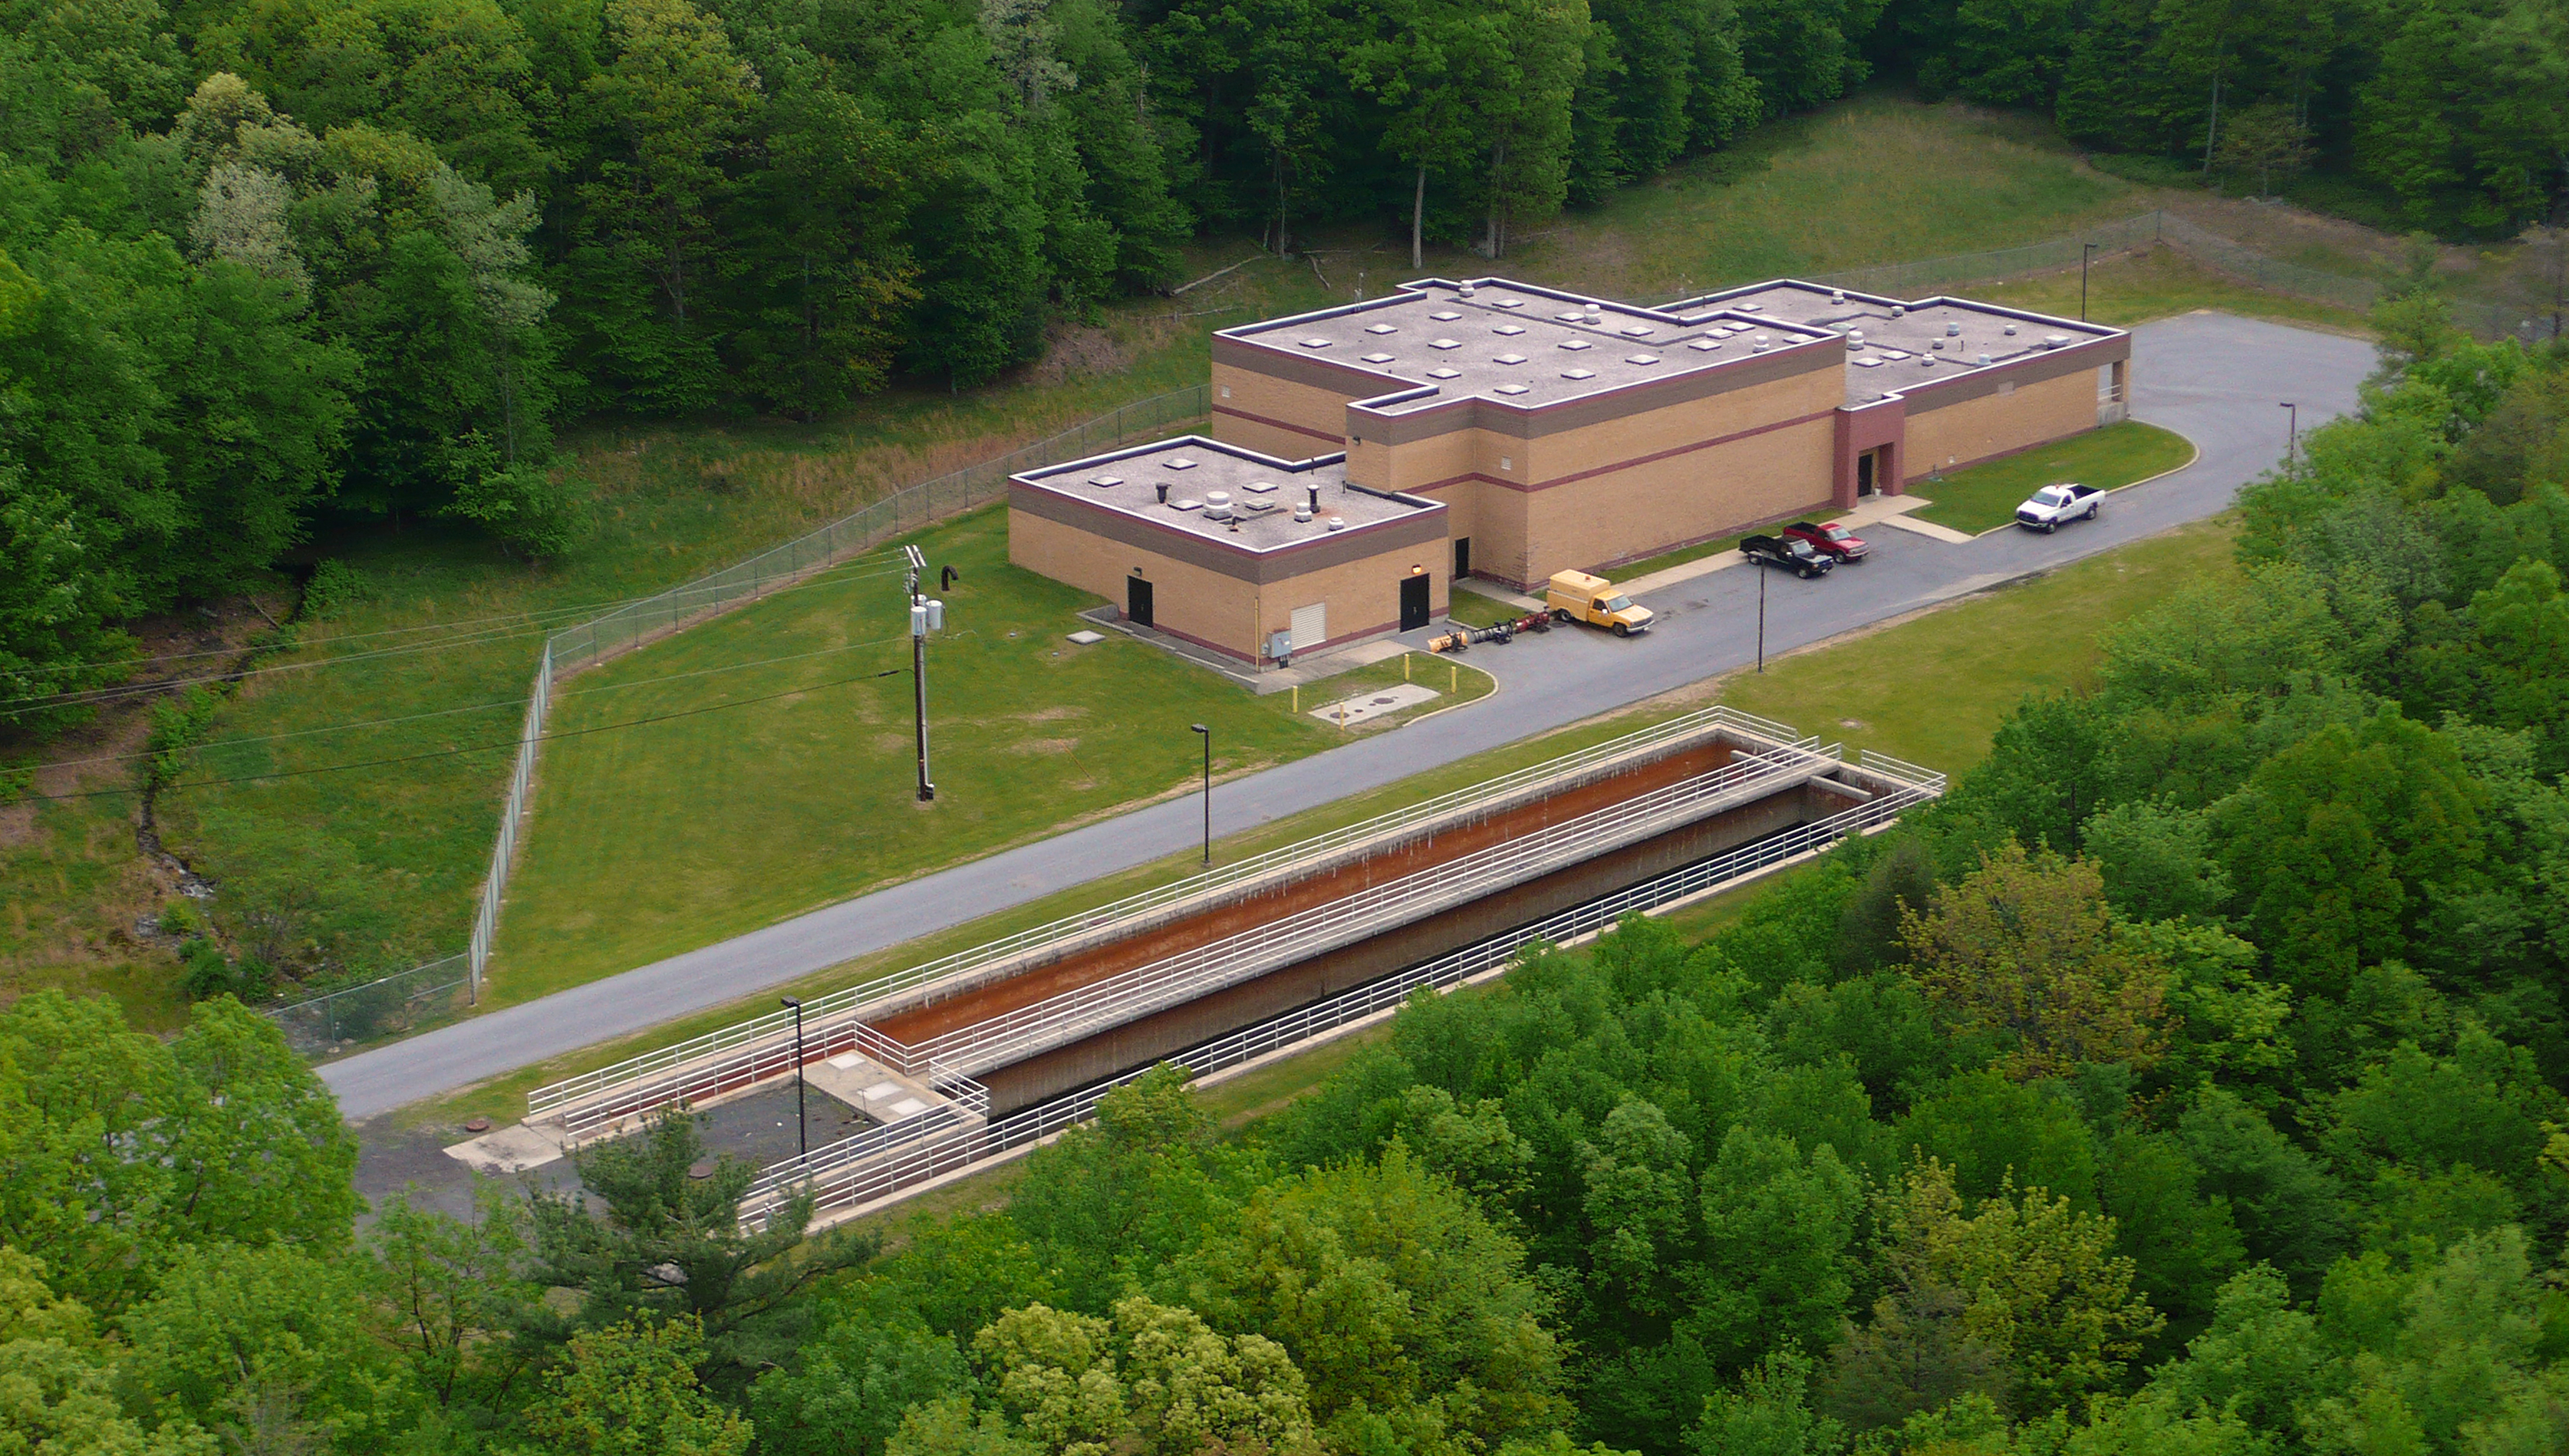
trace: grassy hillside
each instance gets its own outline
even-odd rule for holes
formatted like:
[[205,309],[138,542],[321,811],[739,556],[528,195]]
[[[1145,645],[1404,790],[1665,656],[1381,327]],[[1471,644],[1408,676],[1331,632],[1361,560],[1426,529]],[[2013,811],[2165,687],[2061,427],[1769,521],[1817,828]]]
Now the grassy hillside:
[[[358,867],[309,916],[351,970],[459,948],[490,839],[507,753],[420,757],[510,738],[542,628],[690,578],[918,480],[1044,436],[1125,401],[1202,380],[1210,331],[1250,319],[1382,291],[1408,272],[1404,247],[1371,233],[1341,236],[1311,255],[1278,261],[1235,238],[1197,247],[1191,276],[1254,260],[1175,298],[1134,301],[1058,331],[1048,358],[976,393],[901,388],[813,425],[759,421],[613,426],[570,437],[593,528],[565,557],[534,567],[442,524],[413,522],[317,542],[314,554],[353,564],[371,590],[330,620],[311,624],[288,669],[251,680],[184,771],[190,779],[307,774],[166,794],[161,811],[170,848],[221,883],[287,877],[317,854]],[[2081,167],[2070,151],[2029,122],[1876,93],[1762,130],[1730,152],[1697,161],[1536,235],[1498,266],[1529,280],[1649,297],[1779,272],[1809,272],[2020,242],[2153,204],[2153,193]],[[0,971],[12,986],[131,980],[137,1004],[167,995],[168,953],[112,934],[168,889],[116,828],[131,803],[109,799],[70,811],[16,809],[0,827]],[[2291,317],[2297,306],[2159,269],[2133,306],[2163,311],[2237,301]],[[1428,272],[1482,272],[1494,265],[1465,253],[1431,254]],[[2023,298],[2056,307],[2057,276],[2029,284]],[[130,781],[122,765],[90,772],[103,785]]]

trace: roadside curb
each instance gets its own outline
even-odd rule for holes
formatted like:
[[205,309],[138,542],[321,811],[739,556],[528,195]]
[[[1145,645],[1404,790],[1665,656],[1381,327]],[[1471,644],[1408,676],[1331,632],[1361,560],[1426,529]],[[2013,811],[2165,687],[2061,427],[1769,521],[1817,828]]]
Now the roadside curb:
[[[2201,460],[2202,450],[2198,443],[2176,431],[2167,431],[2186,441],[2192,454],[2180,465],[2105,491],[2103,495],[2114,495],[2145,485],[2192,468]],[[2018,524],[2013,520],[1973,535],[1969,538],[1974,540],[2016,528]],[[2165,425],[2156,427],[2165,430]]]

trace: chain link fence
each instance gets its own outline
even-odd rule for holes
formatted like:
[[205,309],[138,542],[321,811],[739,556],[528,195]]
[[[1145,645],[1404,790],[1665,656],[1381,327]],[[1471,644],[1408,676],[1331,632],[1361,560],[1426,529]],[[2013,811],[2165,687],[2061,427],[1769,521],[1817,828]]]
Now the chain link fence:
[[317,1061],[385,1037],[414,1033],[454,1018],[470,1005],[471,956],[461,952],[368,982],[266,1010],[295,1051]]
[[1003,498],[1009,474],[1113,449],[1140,437],[1157,438],[1179,425],[1200,421],[1210,414],[1210,386],[1201,384],[1137,401],[1037,442],[895,493],[797,539],[705,576],[552,635],[547,642],[554,668],[565,675],[628,651],[648,641],[777,590],[898,536]]
[[776,591],[903,534],[1003,498],[1011,473],[1101,452],[1202,421],[1210,414],[1210,384],[1202,384],[1135,401],[1037,442],[894,493],[780,546],[548,637],[537,669],[488,874],[478,902],[468,951],[378,980],[269,1010],[291,1042],[310,1056],[327,1056],[356,1043],[417,1031],[474,1003],[494,946],[516,844],[530,801],[556,677],[609,659],[640,645]]

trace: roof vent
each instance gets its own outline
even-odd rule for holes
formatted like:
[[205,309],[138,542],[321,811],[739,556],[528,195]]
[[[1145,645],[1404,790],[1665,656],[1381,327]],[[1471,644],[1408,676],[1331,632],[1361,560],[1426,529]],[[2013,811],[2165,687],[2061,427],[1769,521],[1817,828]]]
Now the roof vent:
[[1922,354],[1917,356],[1920,362],[1923,367],[1932,367],[1936,362],[1935,357],[1931,354]]
[[1638,353],[1626,357],[1626,363],[1645,366],[1656,364],[1660,360],[1655,356],[1645,353]]
[[1440,338],[1430,341],[1429,347],[1439,350],[1451,350],[1461,347],[1460,341],[1447,338]]
[[2046,349],[2056,349],[2070,342],[2066,336],[2058,334],[2044,335],[2043,344]]
[[1831,293],[1831,304],[1843,305],[1845,301],[1845,292],[1843,288],[1832,288]]
[[1121,485],[1124,481],[1119,477],[1103,475],[1089,478],[1088,483],[1095,487],[1107,489]]
[[1386,322],[1378,322],[1366,326],[1365,331],[1370,334],[1385,335],[1397,332],[1397,326]]
[[1513,396],[1524,394],[1528,392],[1528,386],[1515,383],[1496,385],[1495,392],[1499,394]]
[[[1271,494],[1278,489],[1272,482],[1253,481],[1247,483],[1242,487],[1245,492],[1263,495]],[[1258,503],[1249,503],[1254,505]]]
[[1447,380],[1459,377],[1460,371],[1447,367],[1440,366],[1426,371],[1429,377],[1441,380]]
[[1646,337],[1654,331],[1652,325],[1638,324],[1626,327],[1622,331],[1625,335],[1633,337]]
[[1167,504],[1169,487],[1166,482],[1155,483],[1158,502],[1163,505]]
[[1495,361],[1503,365],[1517,365],[1526,362],[1526,356],[1511,352],[1495,356]]
[[1190,458],[1180,456],[1166,459],[1161,462],[1162,466],[1171,471],[1180,472],[1195,469],[1199,463]]
[[1991,365],[1993,361],[1991,353],[1984,352],[1978,355],[1978,364],[1985,367]]
[[1301,346],[1310,349],[1319,349],[1328,347],[1331,341],[1324,337],[1313,336],[1304,338],[1299,341]]
[[1584,339],[1573,338],[1564,340],[1557,344],[1558,348],[1574,352],[1587,349],[1593,346],[1591,342]]
[[1219,521],[1229,519],[1231,515],[1231,496],[1226,492],[1209,492],[1205,499],[1205,513],[1208,519]]
[[1361,361],[1376,364],[1383,364],[1395,361],[1395,356],[1386,352],[1375,351],[1360,356]]
[[1346,524],[1341,517],[1333,516],[1327,519],[1326,529],[1331,532],[1335,532],[1343,530]]
[[1865,347],[1863,331],[1858,329],[1850,330],[1847,336],[1847,346],[1850,351],[1859,351]]
[[2018,326],[2012,322],[2005,325],[2004,331],[2007,336],[2015,336],[2018,331]]
[[1947,321],[1945,328],[1945,334],[1949,337],[1958,337],[1961,331],[1959,322],[1953,321]]
[[1455,321],[1463,316],[1458,312],[1449,309],[1433,311],[1428,316],[1432,319],[1438,321]]
[[1473,297],[1475,293],[1475,285],[1469,281],[1465,281],[1460,284],[1458,291],[1460,297],[1467,298]]
[[1754,302],[1746,302],[1737,305],[1738,311],[1747,312],[1757,312],[1762,310],[1762,304]]
[[1593,325],[1603,323],[1601,306],[1596,301],[1590,301],[1585,305],[1584,314],[1584,322]]
[[1522,335],[1525,331],[1524,327],[1510,323],[1504,323],[1496,326],[1493,331],[1498,334],[1506,336],[1513,336]]
[[1904,304],[1894,303],[1891,307],[1891,315],[1895,318],[1905,317],[1906,310]]
[[1587,380],[1595,377],[1595,371],[1583,369],[1571,369],[1562,371],[1562,378],[1573,380]]
[[1495,301],[1493,306],[1504,309],[1515,309],[1523,306],[1525,300],[1518,298],[1504,298]]
[[1307,491],[1307,503],[1304,514],[1315,514],[1318,508],[1319,494],[1319,487],[1314,484],[1306,487]]
[[1265,513],[1276,508],[1277,503],[1263,499],[1242,502],[1241,505],[1244,510],[1254,513]]
[[1930,350],[1941,351],[1945,346],[1943,338],[1931,338],[1929,344]]
[[1180,512],[1194,512],[1202,509],[1203,502],[1193,499],[1182,499],[1171,503],[1171,509]]
[[1312,518],[1314,510],[1307,504],[1297,503],[1294,508],[1293,518],[1296,523],[1308,523]]
[[1700,351],[1711,351],[1718,350],[1721,346],[1720,338],[1715,336],[1690,340],[1687,347]]

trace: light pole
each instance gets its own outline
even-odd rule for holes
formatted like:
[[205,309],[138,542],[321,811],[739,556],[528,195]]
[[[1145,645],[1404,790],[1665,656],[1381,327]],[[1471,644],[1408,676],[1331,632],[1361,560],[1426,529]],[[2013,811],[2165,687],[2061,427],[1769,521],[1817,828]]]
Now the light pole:
[[1756,671],[1761,674],[1763,670],[1763,652],[1766,617],[1766,589],[1767,569],[1763,560],[1756,563],[1759,584],[1757,628],[1757,652]]
[[1204,842],[1203,867],[1209,870],[1211,862],[1210,775],[1210,729],[1205,723],[1191,724],[1191,731],[1203,739],[1203,766]]
[[914,654],[915,708],[917,762],[917,799],[922,803],[934,800],[934,788],[930,776],[924,672],[924,645],[928,632],[942,628],[942,601],[926,597],[921,588],[925,565],[922,552],[915,546],[904,547],[909,563],[907,587]]
[[798,1155],[808,1157],[808,1140],[805,1096],[803,1004],[798,998],[789,995],[780,997],[782,1004],[793,1012],[795,1025],[795,1068],[797,1083],[797,1107]]
[[2287,463],[2288,469],[2297,463],[2298,415],[2297,402],[2287,401],[2279,403],[2279,407],[2288,411],[2288,450]]
[[2081,320],[2086,322],[2088,314],[2088,271],[2089,261],[2099,244],[2090,242],[2082,244],[2081,275]]

